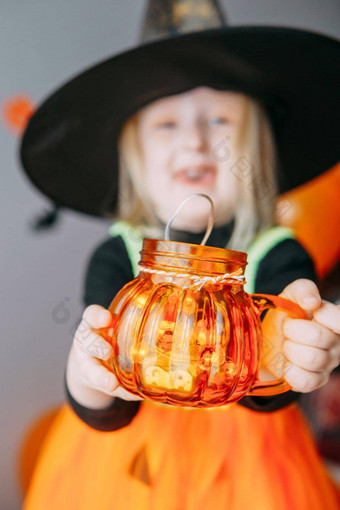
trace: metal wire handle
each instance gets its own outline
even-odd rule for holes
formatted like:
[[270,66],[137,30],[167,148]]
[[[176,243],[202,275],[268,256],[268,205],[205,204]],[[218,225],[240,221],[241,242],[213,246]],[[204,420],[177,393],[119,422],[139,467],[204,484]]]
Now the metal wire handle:
[[204,194],[196,193],[191,195],[184,199],[168,222],[165,228],[165,240],[169,241],[170,239],[169,235],[170,231],[170,227],[173,221],[183,206],[191,199],[198,196],[206,198],[209,202],[211,207],[208,223],[205,235],[203,239],[200,244],[200,245],[204,246],[210,235],[213,228],[214,222],[214,206],[213,202],[209,196]]

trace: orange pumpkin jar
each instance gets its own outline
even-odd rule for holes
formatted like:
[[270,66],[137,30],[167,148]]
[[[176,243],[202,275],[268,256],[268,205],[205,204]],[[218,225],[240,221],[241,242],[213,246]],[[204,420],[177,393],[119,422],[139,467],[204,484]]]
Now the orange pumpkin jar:
[[112,302],[109,308],[114,320],[105,335],[114,348],[113,370],[122,385],[133,394],[162,403],[191,407],[215,407],[235,402],[248,393],[262,395],[281,393],[291,388],[282,380],[261,383],[257,378],[262,337],[260,314],[264,309],[278,307],[288,310],[296,316],[304,317],[304,312],[294,303],[275,296],[255,294],[250,296],[243,290],[244,272],[247,261],[246,253],[217,248],[163,240],[144,239],[138,277],[123,287]]

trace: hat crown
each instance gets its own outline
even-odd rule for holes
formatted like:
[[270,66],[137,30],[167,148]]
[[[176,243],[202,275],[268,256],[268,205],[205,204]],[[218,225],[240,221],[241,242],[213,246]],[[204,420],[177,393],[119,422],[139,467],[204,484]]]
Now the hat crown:
[[227,19],[217,0],[149,0],[142,28],[139,39],[140,44],[156,40],[173,37],[182,34],[200,31],[227,26]]

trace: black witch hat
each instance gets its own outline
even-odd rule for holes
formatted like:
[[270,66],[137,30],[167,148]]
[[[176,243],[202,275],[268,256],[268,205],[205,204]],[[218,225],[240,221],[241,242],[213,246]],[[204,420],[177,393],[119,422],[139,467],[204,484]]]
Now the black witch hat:
[[117,142],[121,128],[127,119],[142,107],[162,97],[187,91],[199,86],[242,92],[257,100],[265,109],[271,122],[276,140],[280,191],[287,191],[315,177],[332,166],[340,160],[338,129],[340,122],[340,44],[337,40],[316,33],[288,28],[261,26],[229,26],[216,0],[149,0],[138,47],[110,58],[79,74],[56,91],[42,103],[30,120],[22,140],[20,153],[23,167],[31,181],[56,204],[96,216],[112,216],[116,210],[118,190],[118,163]]

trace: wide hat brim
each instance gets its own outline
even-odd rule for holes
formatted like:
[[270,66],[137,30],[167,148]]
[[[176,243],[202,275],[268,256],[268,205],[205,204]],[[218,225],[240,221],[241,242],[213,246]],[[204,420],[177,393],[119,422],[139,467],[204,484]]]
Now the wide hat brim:
[[143,45],[104,61],[80,74],[53,93],[33,114],[22,139],[20,152],[22,164],[29,178],[42,192],[59,205],[96,216],[114,214],[118,199],[118,162],[117,143],[121,128],[127,119],[142,107],[159,98],[187,91],[198,86],[206,86],[220,90],[232,90],[242,92],[258,100],[265,108],[271,121],[277,144],[279,164],[279,192],[284,192],[303,184],[331,167],[340,160],[340,147],[338,133],[340,122],[340,43],[332,38],[301,30],[277,27],[224,27],[223,28],[188,34]]

